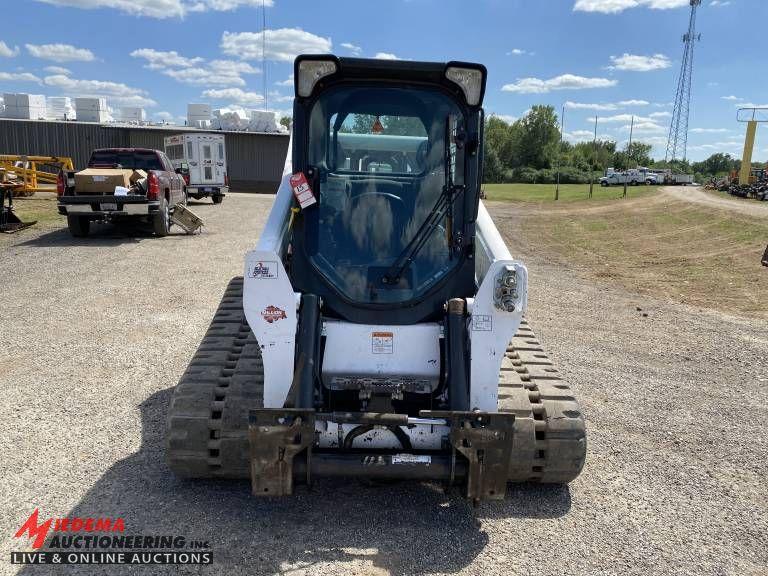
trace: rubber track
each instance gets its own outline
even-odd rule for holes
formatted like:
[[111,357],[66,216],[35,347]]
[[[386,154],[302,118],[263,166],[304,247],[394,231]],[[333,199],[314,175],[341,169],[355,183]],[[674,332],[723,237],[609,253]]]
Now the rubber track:
[[208,330],[187,369],[174,391],[169,410],[166,452],[168,464],[175,473],[184,477],[249,478],[249,468],[248,413],[250,409],[261,407],[263,398],[263,366],[259,347],[246,321],[242,305],[243,277],[236,277],[229,284]]
[[498,393],[498,404],[500,412],[511,412],[515,414],[515,431],[509,478],[510,482],[566,483],[576,478],[583,468],[586,454],[586,441],[585,422],[581,409],[570,388],[553,365],[526,320],[523,320],[518,332],[509,344],[501,368]]
[[[174,392],[169,411],[166,448],[168,464],[175,473],[184,477],[249,478],[248,410],[262,406],[263,390],[263,367],[259,347],[246,321],[242,305],[243,279],[238,277],[230,282],[208,330],[196,353]],[[561,380],[527,322],[523,321],[520,330],[510,343],[502,364],[499,386],[499,410],[516,414],[513,456],[510,463],[510,481],[567,482],[576,477],[583,467],[586,449],[584,420],[579,407],[568,386]]]

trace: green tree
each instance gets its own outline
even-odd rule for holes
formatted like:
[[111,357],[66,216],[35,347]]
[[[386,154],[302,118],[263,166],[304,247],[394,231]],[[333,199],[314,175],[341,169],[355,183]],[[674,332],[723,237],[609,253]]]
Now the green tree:
[[292,122],[292,118],[288,116],[284,116],[280,118],[279,123],[283,126],[290,130],[291,128]]
[[619,170],[625,170],[642,166],[647,167],[653,164],[653,160],[650,155],[653,147],[652,145],[640,142],[633,142],[630,147],[629,143],[621,152],[616,152],[613,159],[614,167]]
[[528,166],[539,169],[551,167],[557,155],[560,132],[558,125],[558,118],[553,106],[535,105],[525,116],[515,123],[519,126],[519,136],[516,140],[515,147],[515,155],[519,160],[519,165]]
[[704,161],[693,163],[692,167],[695,172],[707,175],[714,176],[727,174],[736,169],[737,161],[729,154],[717,153],[712,155]]

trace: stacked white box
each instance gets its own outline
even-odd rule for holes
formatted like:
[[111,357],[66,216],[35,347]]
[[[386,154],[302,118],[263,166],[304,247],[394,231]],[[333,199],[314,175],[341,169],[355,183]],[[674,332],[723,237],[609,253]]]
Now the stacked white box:
[[203,104],[189,103],[187,107],[187,124],[190,126],[202,126],[211,121],[212,117],[212,112],[210,104]]
[[105,98],[75,98],[76,117],[78,121],[85,122],[104,122],[108,121],[110,117],[108,111]]
[[75,111],[70,98],[68,97],[59,97],[55,96],[47,98],[47,118],[58,120],[72,120],[75,116]]
[[3,96],[5,107],[5,117],[21,119],[40,119],[47,117],[46,101],[45,96],[22,93],[5,93]]
[[144,109],[139,107],[124,107],[120,109],[120,117],[121,121],[128,122],[146,122],[146,114]]

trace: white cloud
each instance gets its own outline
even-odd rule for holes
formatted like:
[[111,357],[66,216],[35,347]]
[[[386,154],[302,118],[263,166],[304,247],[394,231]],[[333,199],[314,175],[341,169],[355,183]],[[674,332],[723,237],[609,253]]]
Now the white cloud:
[[609,14],[619,13],[631,8],[644,7],[652,9],[669,9],[683,7],[689,5],[689,0],[576,0],[574,7],[574,11],[594,12]]
[[616,70],[640,72],[645,72],[669,68],[671,66],[671,62],[669,58],[662,54],[655,54],[651,56],[636,55],[625,53],[620,57],[612,56],[610,57],[612,64],[607,68],[611,70]]
[[253,67],[246,63],[227,60],[215,60],[210,62],[204,67],[196,67],[177,69],[170,69],[162,70],[162,73],[180,82],[192,85],[244,86],[246,83],[240,74],[255,74],[260,73],[260,69]]
[[645,100],[635,99],[622,101],[618,103],[621,107],[642,106],[647,106],[651,103]]
[[18,46],[14,46],[13,48],[9,47],[4,41],[0,41],[0,57],[14,57],[19,54],[19,50]]
[[[265,55],[267,60],[292,62],[299,53],[329,53],[332,49],[332,43],[330,38],[324,38],[297,28],[284,28],[272,30],[266,30],[264,39],[266,46]],[[262,32],[251,32],[233,33],[225,31],[222,36],[220,47],[225,54],[238,57],[246,60],[260,60],[262,56]]]
[[731,131],[729,129],[721,128],[693,128],[689,130],[692,133],[704,134],[727,133]]
[[568,140],[573,141],[577,141],[594,140],[594,132],[587,130],[576,130],[571,132],[566,132],[564,135]]
[[729,0],[712,0],[709,5],[709,6],[714,7],[725,7],[730,5],[733,3]]
[[653,124],[658,125],[656,120],[652,117],[647,117],[625,113],[612,116],[602,117],[599,118],[599,122],[606,123],[626,124],[628,129],[633,117],[636,128],[638,125]]
[[292,72],[286,80],[284,80],[275,82],[275,85],[282,86],[294,86],[294,75]]
[[506,53],[506,55],[511,56],[517,56],[528,55],[532,56],[536,53],[530,52],[526,50],[518,48],[514,48]]
[[629,123],[621,128],[624,132],[629,132],[631,128],[633,132],[637,134],[652,133],[650,134],[667,132],[667,128],[660,125],[653,121],[640,121],[636,118],[633,128]]
[[206,63],[204,59],[199,57],[190,58],[181,55],[174,51],[167,52],[157,51],[153,49],[140,49],[131,52],[131,57],[144,58],[147,62],[145,67],[158,71],[180,82],[192,85],[239,86],[245,86],[245,81],[241,76],[247,74],[257,74],[262,71],[245,62],[229,60],[213,60]]
[[672,113],[667,111],[664,111],[660,112],[654,112],[650,114],[649,113],[649,117],[654,119],[667,118],[672,116]]
[[212,89],[206,90],[201,94],[205,98],[209,98],[215,100],[223,100],[242,105],[258,105],[263,103],[263,95],[255,92],[249,92],[245,91],[240,88],[226,88],[222,89]]
[[[261,7],[262,0],[36,0],[40,2],[65,7],[88,9],[109,8],[118,10],[134,16],[143,16],[162,19],[169,18],[180,18],[191,12],[220,11],[230,11],[242,7]],[[273,0],[263,0],[267,7],[273,6]]]
[[192,67],[204,61],[204,59],[199,57],[188,58],[180,55],[175,51],[160,51],[149,48],[143,48],[132,51],[129,55],[135,58],[141,58],[147,61],[146,67],[150,69],[158,69],[178,67]]
[[64,75],[45,76],[44,83],[48,86],[55,87],[72,96],[79,97],[107,97],[113,104],[128,106],[150,107],[156,105],[155,101],[147,97],[147,91],[127,86],[126,84],[108,81],[75,79]]
[[394,54],[393,53],[381,52],[377,52],[374,57],[375,59],[386,60],[399,60],[400,58]]
[[95,60],[95,55],[89,49],[80,48],[67,44],[56,43],[54,44],[45,44],[41,45],[27,44],[25,46],[28,52],[34,57],[49,60],[56,62],[67,62],[78,61],[89,62]]
[[154,115],[157,119],[161,121],[168,122],[172,120],[173,119],[173,115],[169,112],[165,111],[159,111],[161,112],[156,112]]
[[57,74],[70,75],[71,71],[65,67],[57,66],[47,66],[43,70],[51,74]]
[[[250,7],[257,8],[262,6],[262,0],[191,0],[183,3],[184,8],[190,12],[221,11],[230,11],[235,10],[241,7]],[[272,7],[274,4],[273,0],[263,0],[265,7]]]
[[28,82],[41,83],[41,79],[33,74],[24,72],[16,73],[0,72],[0,80],[4,81],[15,82]]
[[502,91],[526,94],[541,94],[556,90],[574,90],[613,87],[619,83],[615,80],[600,78],[591,78],[570,74],[565,74],[547,80],[543,80],[538,78],[526,78],[518,79],[516,83],[507,84],[502,87]]
[[734,95],[729,95],[727,96],[722,96],[721,99],[729,101],[740,101],[743,99]]
[[362,48],[358,46],[351,43],[345,42],[346,43],[341,43],[341,47],[344,48],[354,55],[358,56],[362,54]]
[[295,96],[291,95],[284,95],[276,91],[270,91],[268,94],[269,98],[269,102],[278,103],[293,102]]
[[624,108],[636,106],[646,106],[650,104],[648,101],[636,99],[634,100],[627,100],[614,103],[585,103],[569,101],[565,103],[566,108],[582,110],[607,111],[615,111]]

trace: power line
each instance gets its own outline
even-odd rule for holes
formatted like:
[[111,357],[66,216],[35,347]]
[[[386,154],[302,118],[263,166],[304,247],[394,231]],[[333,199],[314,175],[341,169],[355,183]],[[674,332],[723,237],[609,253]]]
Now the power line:
[[690,0],[691,7],[688,31],[683,37],[684,49],[670,128],[666,150],[665,161],[687,160],[687,144],[690,109],[692,80],[694,61],[694,49],[696,42],[700,41],[701,35],[696,33],[696,21],[697,9],[701,4],[701,0]]

